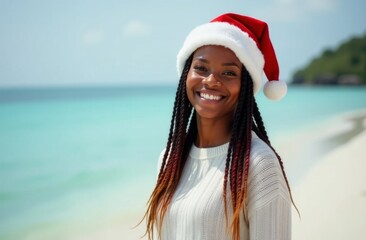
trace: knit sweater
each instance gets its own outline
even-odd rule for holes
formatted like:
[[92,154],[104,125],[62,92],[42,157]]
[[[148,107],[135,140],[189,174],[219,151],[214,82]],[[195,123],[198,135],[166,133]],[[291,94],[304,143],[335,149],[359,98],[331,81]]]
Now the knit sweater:
[[[216,147],[208,148],[199,148],[193,145],[190,152],[177,188],[163,221],[162,232],[162,240],[228,240],[232,238],[227,230],[225,217],[223,197],[223,182],[226,158],[229,142]],[[289,193],[277,158],[273,151],[252,131],[252,139],[248,180],[248,197],[246,203],[247,208],[248,224],[241,217],[240,232],[240,240],[286,240],[291,239],[291,203]],[[231,202],[227,199],[230,220],[232,215]],[[159,170],[160,168],[162,155],[159,162]],[[228,192],[228,199],[231,199],[229,191]]]

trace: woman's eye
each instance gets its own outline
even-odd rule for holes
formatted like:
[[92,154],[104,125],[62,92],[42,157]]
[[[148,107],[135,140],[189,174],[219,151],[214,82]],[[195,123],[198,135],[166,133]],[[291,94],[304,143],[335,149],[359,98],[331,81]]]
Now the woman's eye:
[[223,73],[225,74],[223,75],[232,76],[237,76],[237,74],[233,71],[227,71]]
[[198,66],[194,66],[194,69],[198,71],[202,71],[202,72],[207,70],[204,66],[196,65]]

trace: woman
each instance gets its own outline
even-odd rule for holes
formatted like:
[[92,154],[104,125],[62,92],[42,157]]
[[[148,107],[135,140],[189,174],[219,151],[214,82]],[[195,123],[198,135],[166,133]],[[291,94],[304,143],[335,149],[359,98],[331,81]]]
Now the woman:
[[167,146],[161,155],[159,163],[159,174],[156,186],[150,198],[148,208],[145,216],[147,221],[147,233],[150,240],[155,226],[160,240],[181,240],[268,239],[278,239],[283,240],[291,238],[291,206],[292,198],[281,160],[270,144],[254,95],[258,92],[262,84],[262,72],[264,71],[269,79],[264,88],[265,95],[271,99],[279,99],[286,94],[286,84],[277,80],[279,72],[275,54],[269,38],[267,23],[250,17],[230,13],[221,15],[210,22],[194,29],[187,37],[178,55],[177,62],[178,70],[181,76],[176,95]]

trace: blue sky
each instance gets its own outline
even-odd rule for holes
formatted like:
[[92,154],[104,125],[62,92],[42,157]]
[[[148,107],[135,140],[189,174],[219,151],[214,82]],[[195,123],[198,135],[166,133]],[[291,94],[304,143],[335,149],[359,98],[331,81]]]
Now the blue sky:
[[57,86],[175,84],[178,79],[175,66],[177,53],[189,31],[199,24],[205,23],[223,12],[234,12],[253,16],[267,22],[270,27],[270,32],[280,65],[282,79],[289,80],[293,72],[307,63],[326,48],[332,48],[351,37],[366,33],[366,1],[362,0],[269,0],[265,1],[245,0],[179,0],[172,1],[156,0],[135,0],[131,1],[115,0],[96,1],[92,0],[0,0],[0,87]]

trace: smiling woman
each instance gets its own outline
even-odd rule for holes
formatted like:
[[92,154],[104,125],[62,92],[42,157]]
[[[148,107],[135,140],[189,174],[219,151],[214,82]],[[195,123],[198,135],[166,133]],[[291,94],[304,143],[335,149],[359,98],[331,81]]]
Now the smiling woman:
[[[229,126],[235,109],[239,94],[241,84],[241,79],[240,75],[242,67],[240,62],[236,56],[230,49],[220,46],[214,46],[210,45],[199,48],[194,54],[191,67],[188,73],[186,84],[187,90],[187,95],[190,102],[196,111],[199,119],[203,118],[213,123],[228,126]],[[228,133],[226,138],[221,140],[229,140],[230,134]],[[200,127],[208,126],[207,122],[204,126],[198,126]]]
[[[181,75],[176,95],[167,146],[161,154],[158,166],[159,174],[155,188],[150,198],[146,216],[148,237],[166,240],[225,240],[254,239],[258,240],[275,239],[287,240],[291,238],[291,207],[292,197],[281,159],[271,145],[258,108],[254,96],[262,86],[262,72],[264,71],[270,81],[266,83],[264,91],[268,98],[278,100],[286,94],[286,84],[277,80],[279,72],[277,60],[269,36],[267,24],[254,18],[233,14],[224,14],[211,21],[194,29],[187,37],[178,55],[178,71]],[[154,236],[154,227],[159,235]]]

